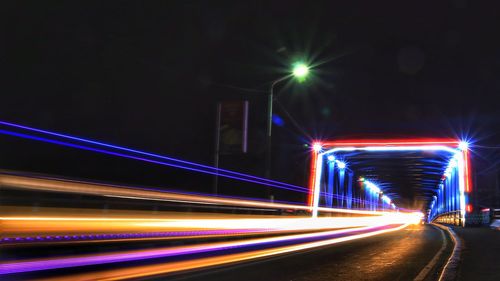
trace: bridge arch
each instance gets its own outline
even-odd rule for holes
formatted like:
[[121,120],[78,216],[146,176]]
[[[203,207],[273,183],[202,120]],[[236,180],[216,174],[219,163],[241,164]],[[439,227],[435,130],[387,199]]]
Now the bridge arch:
[[[308,203],[311,209],[313,217],[318,217],[318,209],[322,203],[327,207],[359,208],[373,210],[398,209],[388,194],[384,194],[384,188],[379,188],[371,179],[355,178],[356,173],[348,167],[345,160],[338,156],[343,153],[350,152],[374,153],[390,155],[395,152],[440,152],[447,156],[447,164],[435,172],[440,174],[440,179],[436,184],[435,188],[427,199],[429,203],[427,216],[429,221],[437,221],[461,225],[465,225],[465,216],[469,195],[472,189],[471,180],[469,148],[467,143],[456,139],[370,139],[368,140],[346,140],[314,142],[311,151],[311,164]],[[356,186],[355,182],[360,182],[360,187]]]

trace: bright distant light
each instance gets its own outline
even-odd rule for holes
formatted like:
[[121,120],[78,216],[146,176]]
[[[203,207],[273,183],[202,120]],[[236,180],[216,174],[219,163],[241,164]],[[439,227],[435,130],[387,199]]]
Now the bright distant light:
[[468,143],[464,141],[463,141],[459,143],[459,149],[463,150],[467,150],[468,146]]
[[424,214],[420,212],[414,212],[410,214],[408,214],[409,223],[416,224],[420,224],[423,218],[424,218]]
[[322,145],[319,143],[314,143],[313,146],[313,150],[316,152],[318,152],[322,150]]
[[341,161],[339,161],[337,160],[336,162],[339,169],[343,169],[346,168],[346,163]]
[[293,68],[292,72],[295,77],[299,79],[304,79],[309,73],[309,68],[306,64],[302,63],[296,63]]
[[333,155],[329,155],[328,154],[327,159],[332,162],[333,161],[335,161],[335,157]]
[[364,181],[366,185],[372,192],[376,193],[380,193],[381,191],[375,184],[367,180]]

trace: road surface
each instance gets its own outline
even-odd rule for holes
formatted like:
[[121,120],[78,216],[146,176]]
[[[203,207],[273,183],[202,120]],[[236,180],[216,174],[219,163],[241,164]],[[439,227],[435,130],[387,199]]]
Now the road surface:
[[[444,243],[441,231],[430,225],[413,225],[402,230],[362,239],[342,243],[316,250],[248,263],[213,269],[175,276],[170,276],[169,280],[185,281],[202,280],[215,280],[219,281],[230,280],[277,280],[310,281],[343,280],[413,280],[434,257],[439,251]],[[447,245],[442,256],[431,270],[424,280],[436,280],[439,268],[443,264],[451,251],[452,244],[446,235]],[[151,280],[163,280],[164,276],[148,279]]]

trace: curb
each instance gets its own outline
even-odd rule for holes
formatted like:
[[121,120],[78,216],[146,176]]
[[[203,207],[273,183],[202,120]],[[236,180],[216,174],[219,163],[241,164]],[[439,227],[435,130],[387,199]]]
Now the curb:
[[440,276],[438,280],[441,281],[446,281],[457,280],[458,276],[458,271],[460,262],[460,258],[462,249],[462,241],[450,227],[445,226],[437,224],[432,224],[448,232],[452,240],[454,245],[453,250],[442,270]]

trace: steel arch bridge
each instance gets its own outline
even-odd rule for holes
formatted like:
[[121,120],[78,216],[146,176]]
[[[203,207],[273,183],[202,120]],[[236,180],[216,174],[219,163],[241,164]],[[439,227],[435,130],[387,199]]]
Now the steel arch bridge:
[[[398,201],[402,201],[397,194],[403,191],[411,193],[413,197],[421,201],[427,212],[427,220],[465,225],[465,215],[468,208],[469,196],[472,190],[471,181],[471,167],[468,143],[455,139],[372,139],[368,140],[349,140],[314,142],[311,157],[308,204],[311,209],[313,217],[317,217],[320,206],[372,210],[401,209],[397,205]],[[398,164],[405,167],[405,170],[398,174],[392,171]],[[406,183],[410,186],[393,186],[394,183],[399,184]]]

